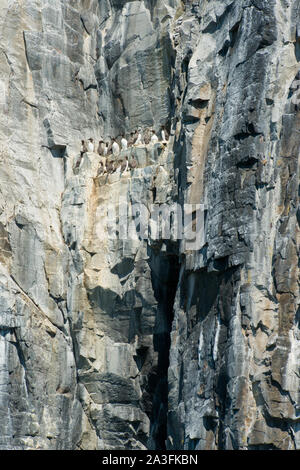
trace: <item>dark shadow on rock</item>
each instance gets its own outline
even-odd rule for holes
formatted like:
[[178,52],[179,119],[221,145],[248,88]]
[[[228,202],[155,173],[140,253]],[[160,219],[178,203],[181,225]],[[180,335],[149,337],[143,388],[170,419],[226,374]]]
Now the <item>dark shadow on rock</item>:
[[62,158],[66,156],[66,146],[64,145],[54,145],[49,149],[51,153],[54,158]]

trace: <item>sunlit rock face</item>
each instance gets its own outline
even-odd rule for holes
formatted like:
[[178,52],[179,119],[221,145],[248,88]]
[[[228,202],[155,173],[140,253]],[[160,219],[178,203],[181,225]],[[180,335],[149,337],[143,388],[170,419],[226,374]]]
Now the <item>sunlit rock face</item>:
[[[0,449],[296,449],[300,448],[299,423],[299,102],[298,90],[300,51],[299,6],[297,0],[189,1],[61,0],[14,2],[2,0],[0,20]],[[204,241],[198,250],[188,250],[181,240],[112,237],[107,225],[107,207],[117,210],[125,199],[130,209],[137,202],[149,209],[160,204],[205,204]],[[138,129],[154,128],[157,133],[163,124],[171,134],[168,144],[142,145],[119,155],[121,159],[135,157],[139,165],[128,172],[98,176],[99,159],[96,153],[87,153],[76,170],[81,139],[107,140]]]

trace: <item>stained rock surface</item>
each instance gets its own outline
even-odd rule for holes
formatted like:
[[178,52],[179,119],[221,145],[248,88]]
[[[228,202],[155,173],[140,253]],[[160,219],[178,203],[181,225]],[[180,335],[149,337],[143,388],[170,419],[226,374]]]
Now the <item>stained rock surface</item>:
[[[299,175],[300,97],[298,93],[300,50],[300,9],[298,0],[138,0],[29,0],[25,2],[1,0],[0,21],[0,449],[300,449],[299,404]],[[180,239],[117,239],[110,235],[106,221],[108,205],[118,210],[122,199],[132,208],[137,201],[148,208],[162,204],[205,204],[204,241],[197,251],[188,249]],[[170,132],[169,144],[143,145],[123,154],[137,158],[137,169],[98,177],[98,155],[87,152],[78,171],[74,171],[82,139],[114,137],[135,131],[138,126],[159,129],[164,124]]]

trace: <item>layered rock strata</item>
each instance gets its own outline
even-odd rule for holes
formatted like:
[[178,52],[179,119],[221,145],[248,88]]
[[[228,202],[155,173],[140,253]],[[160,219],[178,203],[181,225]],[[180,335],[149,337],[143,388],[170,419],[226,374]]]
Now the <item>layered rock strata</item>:
[[[299,104],[298,90],[300,50],[299,7],[297,0],[190,1],[60,0],[3,1],[0,17],[0,449],[299,449]],[[110,237],[105,220],[109,204],[117,209],[122,198],[132,207],[136,201],[149,208],[153,204],[205,204],[204,240],[199,250],[187,250],[181,240],[126,240]],[[164,124],[171,133],[168,145],[142,146],[127,152],[136,156],[138,167],[127,173],[97,176],[98,156],[86,153],[78,174],[74,171],[82,138],[106,139],[135,131],[137,127],[158,129]]]

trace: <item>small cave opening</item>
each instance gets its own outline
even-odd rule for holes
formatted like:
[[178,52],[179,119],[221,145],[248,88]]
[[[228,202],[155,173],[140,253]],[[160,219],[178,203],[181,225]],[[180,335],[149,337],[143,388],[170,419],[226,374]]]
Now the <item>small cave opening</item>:
[[156,374],[151,376],[152,386],[152,407],[150,417],[150,428],[149,449],[156,450],[166,450],[167,430],[168,400],[168,374],[170,346],[171,342],[170,337],[174,313],[173,309],[179,277],[179,273],[180,267],[178,255],[174,252],[174,247],[167,247],[167,251],[163,253],[151,250],[149,263],[151,270],[152,283],[156,299],[158,303],[157,308],[156,320],[153,338],[154,348],[158,355],[157,367]]

